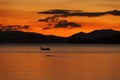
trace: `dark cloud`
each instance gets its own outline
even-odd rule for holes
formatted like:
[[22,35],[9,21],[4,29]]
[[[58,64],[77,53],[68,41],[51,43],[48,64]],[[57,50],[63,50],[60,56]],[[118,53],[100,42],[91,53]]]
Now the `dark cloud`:
[[55,28],[66,28],[70,26],[71,28],[80,27],[81,27],[81,25],[74,22],[69,22],[66,20],[62,20],[58,22],[54,27]]
[[[49,24],[48,27],[43,28],[43,30],[44,30],[55,28],[66,28],[70,27],[73,28],[77,27],[81,27],[81,25],[74,22],[69,22],[66,20],[61,20],[58,18],[63,17],[64,18],[72,16],[84,16],[93,17],[97,17],[109,14],[116,16],[120,16],[120,11],[118,10],[109,11],[105,12],[83,12],[79,10],[61,10],[57,9],[55,10],[51,10],[47,11],[39,12],[39,14],[53,14],[53,15],[44,19],[40,19],[39,22],[45,22]],[[54,24],[50,24],[53,22],[57,23],[53,25]],[[55,26],[53,27],[51,28],[51,26]]]
[[50,18],[52,17],[48,17],[44,19],[39,19],[39,22],[47,22],[52,19]]
[[43,30],[44,30],[53,29],[49,27],[44,27]]
[[54,10],[45,11],[41,12],[37,12],[40,14],[65,14],[76,13],[80,13],[82,11],[78,10],[64,10],[56,9]]
[[26,29],[30,29],[30,26],[26,25],[25,25],[22,27],[20,28]]
[[25,29],[30,29],[30,26],[26,25],[21,28]]
[[116,10],[111,11],[105,12],[108,14],[115,15],[116,16],[120,16],[120,11]]
[[42,22],[56,22],[57,21],[59,16],[57,15],[53,15],[55,16],[48,17],[44,19],[40,19],[37,21]]
[[106,14],[101,12],[96,13],[98,12],[95,13],[85,12],[81,13],[77,13],[67,14],[60,15],[65,17],[74,16],[85,16],[92,17],[96,17],[101,16]]
[[77,28],[81,27],[81,25],[74,22],[69,22],[66,20],[61,20],[59,21],[55,24],[54,25],[50,24],[48,24],[48,26],[43,28],[43,30],[46,30],[58,28],[70,28],[68,29],[72,28],[76,28],[79,27]]
[[42,14],[50,14],[59,15],[59,17],[63,17],[76,16],[82,16],[95,17],[102,16],[108,14],[110,14],[116,16],[120,16],[120,11],[118,10],[109,11],[105,12],[83,12],[79,10],[61,10],[57,9],[59,10],[52,10],[40,12],[37,13]]
[[21,31],[21,29],[30,29],[30,26],[26,25],[23,26],[19,25],[10,25],[6,26],[0,25],[0,31]]

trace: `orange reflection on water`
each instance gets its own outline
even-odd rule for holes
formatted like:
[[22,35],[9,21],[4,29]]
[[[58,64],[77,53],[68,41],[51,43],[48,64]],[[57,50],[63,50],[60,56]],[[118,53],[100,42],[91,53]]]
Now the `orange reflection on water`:
[[30,53],[24,53],[20,54],[16,53],[8,54],[10,53],[6,53],[4,54],[0,54],[0,80],[39,80],[120,80],[120,75],[119,77],[120,71],[120,62],[119,64],[120,58],[120,54],[114,53],[97,53],[91,54],[93,53],[87,54],[88,53],[80,54],[75,53],[67,54],[50,54],[53,56],[47,57],[46,54],[42,54],[34,53],[36,54]]

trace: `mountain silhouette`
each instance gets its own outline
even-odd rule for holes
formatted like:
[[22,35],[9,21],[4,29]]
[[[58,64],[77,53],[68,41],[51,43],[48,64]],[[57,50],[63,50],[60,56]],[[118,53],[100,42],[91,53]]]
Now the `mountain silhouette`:
[[101,30],[96,30],[89,33],[85,33],[83,32],[77,33],[69,37],[62,37],[51,35],[46,35],[35,33],[30,32],[14,31],[0,31],[0,43],[88,43],[95,44],[93,43],[109,44],[120,44],[120,31],[116,31],[111,29],[103,29]]
[[101,30],[96,30],[92,32],[88,33],[84,33],[82,32],[75,34],[71,36],[67,39],[67,42],[72,43],[120,43],[120,31],[116,31],[111,29],[103,29]]
[[63,42],[64,38],[63,37],[59,37],[50,35],[46,35],[34,33],[27,32],[17,31],[10,31],[4,32],[0,31],[0,43],[57,43],[55,42],[59,43]]
[[88,33],[84,33],[82,32],[75,34],[69,37],[76,38],[86,38],[95,39],[100,38],[113,36],[119,33],[120,33],[119,31],[115,31],[111,29],[104,29],[100,30],[96,30],[92,32]]

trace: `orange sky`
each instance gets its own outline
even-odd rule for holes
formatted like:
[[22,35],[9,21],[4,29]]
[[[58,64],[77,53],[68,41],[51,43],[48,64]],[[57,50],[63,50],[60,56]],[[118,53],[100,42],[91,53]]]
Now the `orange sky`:
[[120,16],[107,15],[96,17],[78,16],[74,17],[60,18],[67,20],[71,22],[76,22],[77,24],[81,24],[81,27],[77,28],[70,28],[72,29],[66,28],[55,28],[44,30],[42,29],[48,25],[44,22],[40,22],[37,20],[42,19],[51,16],[51,15],[42,14],[38,14],[37,12],[42,11],[53,9],[71,10],[81,10],[85,12],[100,12],[111,11],[115,9],[118,10],[120,10],[120,4],[119,6],[120,0],[57,0],[53,1],[47,0],[0,0],[0,24],[5,25],[29,25],[31,29],[25,31],[41,33],[43,34],[50,35],[66,36],[70,36],[71,35],[82,31],[83,32],[89,32],[98,29],[111,29],[120,30]]

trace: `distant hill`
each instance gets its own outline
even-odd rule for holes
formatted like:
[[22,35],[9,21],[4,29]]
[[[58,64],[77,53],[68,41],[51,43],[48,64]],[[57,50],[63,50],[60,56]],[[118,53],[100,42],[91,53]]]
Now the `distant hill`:
[[111,44],[120,44],[120,31],[116,31],[111,29],[104,29],[102,30],[96,30],[92,32],[88,33],[84,33],[82,32],[78,33],[66,38],[64,37],[55,36],[51,35],[46,35],[34,33],[29,32],[13,31],[8,31],[4,32],[0,31],[0,43],[89,43],[93,44],[96,43]]
[[81,32],[73,35],[68,38],[67,42],[72,43],[120,43],[120,31],[116,31],[111,29],[105,29],[107,30],[104,29],[102,30],[96,30],[92,32],[88,33],[85,33]]
[[69,37],[74,38],[85,38],[96,39],[106,37],[110,37],[115,35],[119,33],[120,33],[119,31],[115,31],[111,29],[106,29],[108,30],[102,29],[104,30],[96,30],[92,32],[88,33],[84,33],[82,32],[75,34]]
[[16,31],[12,31],[2,32],[0,30],[0,43],[61,43],[62,42],[63,43],[64,42],[64,38],[63,37],[59,37],[55,36],[47,35],[40,34],[27,32]]

